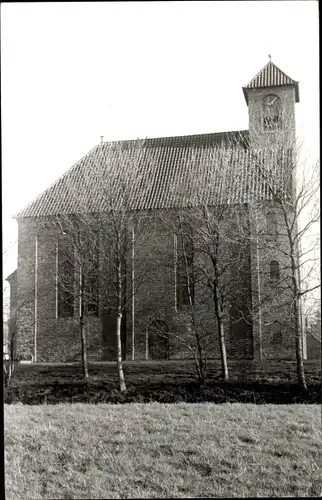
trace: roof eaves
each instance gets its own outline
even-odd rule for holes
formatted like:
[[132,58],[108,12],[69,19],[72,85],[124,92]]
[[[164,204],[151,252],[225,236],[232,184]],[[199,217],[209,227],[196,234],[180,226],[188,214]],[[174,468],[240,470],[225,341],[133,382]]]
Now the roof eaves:
[[17,269],[11,273],[6,279],[5,277],[5,280],[10,282],[10,281],[16,277],[17,273]]
[[[292,84],[284,85],[284,87],[288,86],[293,87],[295,87],[295,101],[296,103],[300,102],[299,93],[299,82],[293,81],[296,83]],[[250,90],[256,90],[254,86],[254,88],[250,88],[242,87],[243,92],[245,100],[246,100],[247,106],[249,105],[248,94],[246,93]],[[269,86],[264,86],[259,88],[270,88],[279,87],[282,85],[271,85]]]

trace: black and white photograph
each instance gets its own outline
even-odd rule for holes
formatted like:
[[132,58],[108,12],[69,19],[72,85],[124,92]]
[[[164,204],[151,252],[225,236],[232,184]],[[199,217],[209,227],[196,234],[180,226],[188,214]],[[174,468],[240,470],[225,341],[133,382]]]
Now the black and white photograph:
[[1,2],[1,57],[3,360],[4,482],[1,496],[7,500],[150,498],[322,497],[321,392],[319,21],[318,1],[258,1]]

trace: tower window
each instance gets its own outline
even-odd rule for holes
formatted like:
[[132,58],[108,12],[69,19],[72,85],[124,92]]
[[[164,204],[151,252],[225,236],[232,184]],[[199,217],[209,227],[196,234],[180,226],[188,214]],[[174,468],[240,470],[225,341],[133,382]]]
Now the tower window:
[[270,262],[270,280],[275,282],[279,280],[280,278],[280,273],[279,264],[276,260]]
[[269,131],[279,129],[281,128],[282,114],[282,107],[280,98],[277,96],[272,94],[265,97],[262,102],[262,107],[263,125],[264,131]]

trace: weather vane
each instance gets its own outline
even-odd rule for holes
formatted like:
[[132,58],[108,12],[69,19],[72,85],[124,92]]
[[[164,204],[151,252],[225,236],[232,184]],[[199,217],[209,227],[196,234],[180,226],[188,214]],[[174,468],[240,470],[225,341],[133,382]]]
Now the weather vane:
[[272,57],[270,53],[268,56],[270,60],[271,63],[271,57]]

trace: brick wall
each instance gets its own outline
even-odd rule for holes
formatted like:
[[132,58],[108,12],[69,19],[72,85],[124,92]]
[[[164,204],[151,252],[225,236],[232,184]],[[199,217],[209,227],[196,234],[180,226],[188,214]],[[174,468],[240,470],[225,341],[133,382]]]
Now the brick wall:
[[[128,299],[123,330],[123,346],[126,359],[132,359],[132,338],[134,329],[134,359],[146,359],[146,355],[151,356],[151,346],[148,332],[153,321],[164,321],[169,328],[169,358],[193,357],[186,344],[196,348],[193,331],[189,330],[189,308],[176,309],[175,278],[174,230],[172,214],[157,215],[153,213],[146,217],[144,229],[136,228],[135,233],[136,244],[134,255],[135,287],[136,291],[133,300],[131,296],[132,278],[132,251],[127,256],[127,278],[126,283]],[[18,296],[18,301],[21,305],[18,316],[18,353],[34,354],[35,319],[35,235],[38,241],[37,256],[38,261],[37,278],[37,361],[71,361],[80,359],[81,350],[78,313],[79,303],[76,295],[74,307],[74,317],[58,318],[56,312],[56,247],[59,230],[44,228],[42,224],[24,220],[19,223]],[[294,350],[293,339],[290,335],[284,320],[285,310],[277,310],[270,304],[259,320],[254,320],[254,329],[249,317],[249,324],[232,321],[232,316],[227,313],[224,319],[228,357],[255,357],[261,342],[263,357],[292,357]],[[270,285],[268,277],[269,263],[272,259],[280,260],[280,256],[268,251],[262,239],[259,248],[255,249],[253,241],[248,250],[243,250],[246,255],[244,266],[241,270],[231,268],[232,275],[240,274],[236,282],[241,288],[246,312],[251,303],[255,303],[259,285],[262,297]],[[89,360],[115,360],[115,326],[116,318],[112,303],[107,302],[101,285],[99,317],[89,316],[86,320],[88,355]],[[195,291],[196,321],[204,343],[211,357],[219,357],[218,331],[211,292],[200,285]],[[111,277],[103,282],[112,282],[113,266],[108,265],[109,259],[104,257],[107,247],[102,238],[100,251],[101,281],[103,275]],[[274,319],[282,323],[282,345],[273,345],[271,325]],[[265,230],[267,206],[258,216],[258,226]],[[131,320],[134,306],[134,328]],[[261,340],[258,331],[258,325],[261,325]],[[128,241],[132,236],[129,228]],[[258,277],[257,258],[260,268]]]
[[35,319],[34,301],[35,287],[35,248],[36,226],[32,220],[27,219],[19,222],[18,235],[18,257],[17,280],[17,285],[18,289],[17,294],[17,355],[24,355],[31,358],[34,354],[34,341]]
[[[290,304],[292,300],[292,293],[290,287],[290,258],[283,252],[287,252],[289,248],[283,216],[280,208],[271,202],[267,202],[257,209],[256,218],[257,228],[252,235],[258,234],[258,244],[256,249],[255,241],[253,244],[253,281],[256,282],[254,289],[258,294],[258,284],[260,288],[260,298],[262,305],[260,317],[262,350],[262,354],[264,358],[293,358],[295,355],[295,341],[290,319]],[[280,279],[276,282],[272,281],[270,277],[270,263],[273,261],[278,261],[280,269]],[[281,335],[282,339],[280,344],[274,343],[273,334],[273,325],[274,321],[279,322],[281,326]],[[273,212],[276,224],[277,234],[269,234],[268,226],[270,227],[269,219],[272,215]],[[259,265],[259,271],[255,269],[256,262],[255,255],[257,250],[257,261]],[[259,319],[257,322],[257,329],[259,324]]]
[[[178,309],[176,307],[174,223],[172,216],[168,214],[157,220],[152,216],[150,226],[147,230],[147,234],[142,236],[141,244],[137,246],[135,255],[135,275],[141,277],[144,273],[144,278],[139,285],[139,292],[135,297],[134,303],[135,311],[135,358],[145,359],[147,348],[147,338],[150,322],[157,321],[167,322],[170,332],[170,342],[169,349],[171,358],[180,358],[184,356],[192,357],[192,353],[186,344],[196,350],[196,340],[192,329],[189,330],[190,319],[189,306],[184,306]],[[220,357],[217,331],[217,322],[215,318],[213,300],[211,291],[197,283],[195,289],[195,312],[198,331],[210,357]],[[241,356],[240,352],[247,353],[247,357],[253,357],[252,334],[252,324],[241,327],[241,322],[232,323],[231,318],[227,317],[224,319],[229,356],[234,357]],[[231,268],[231,274],[236,276],[236,280],[243,286],[243,293],[250,301],[250,260],[248,255],[244,269]],[[237,280],[238,272],[241,276]]]

